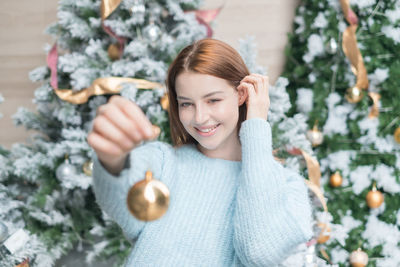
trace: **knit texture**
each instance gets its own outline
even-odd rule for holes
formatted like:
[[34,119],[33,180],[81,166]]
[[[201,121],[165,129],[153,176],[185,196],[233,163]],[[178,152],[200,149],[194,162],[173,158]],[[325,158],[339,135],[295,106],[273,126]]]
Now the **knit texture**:
[[[176,148],[163,142],[153,141],[136,148],[130,154],[130,167],[122,171],[119,176],[113,176],[104,169],[98,159],[94,157],[93,186],[97,201],[103,210],[120,225],[128,239],[135,243],[125,265],[130,267],[155,266],[159,267],[200,266],[275,266],[281,262],[300,244],[312,238],[312,219],[310,202],[306,185],[300,175],[284,167],[273,158],[271,131],[269,123],[261,118],[253,118],[243,122],[239,134],[242,147],[242,162],[210,158],[198,151],[195,145],[186,145]],[[170,189],[170,206],[165,215],[156,221],[148,222],[139,221],[129,213],[126,203],[127,193],[131,186],[138,181],[143,179],[147,169],[151,169],[155,178],[163,182]]]

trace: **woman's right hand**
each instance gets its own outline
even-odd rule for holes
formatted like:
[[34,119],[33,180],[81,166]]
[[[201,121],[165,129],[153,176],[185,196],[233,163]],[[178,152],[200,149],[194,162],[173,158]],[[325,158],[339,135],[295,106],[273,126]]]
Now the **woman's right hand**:
[[95,151],[99,160],[108,171],[113,174],[119,174],[123,168],[128,155],[132,149],[141,144],[143,141],[155,139],[159,133],[155,125],[154,127],[138,105],[120,96],[116,95],[111,97],[108,103],[103,105],[98,108],[96,117],[93,122],[92,130],[88,135],[87,140],[89,144]]

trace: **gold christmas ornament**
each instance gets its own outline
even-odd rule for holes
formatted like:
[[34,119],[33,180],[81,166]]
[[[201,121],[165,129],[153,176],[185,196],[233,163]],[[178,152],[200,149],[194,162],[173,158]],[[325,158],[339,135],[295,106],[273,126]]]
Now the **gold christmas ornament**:
[[369,191],[366,197],[367,205],[371,208],[378,208],[384,201],[384,197],[382,193],[376,189],[376,186],[374,182],[373,189],[370,191]]
[[321,131],[319,131],[317,125],[315,124],[313,128],[313,129],[307,131],[306,135],[307,139],[311,142],[312,146],[316,146],[320,145],[323,141],[323,135]]
[[89,160],[83,164],[82,169],[84,173],[88,176],[92,176],[93,166],[93,162],[90,160]]
[[396,142],[400,144],[400,127],[398,127],[394,132],[394,138]]
[[345,96],[345,97],[349,103],[357,103],[361,101],[364,95],[364,93],[362,89],[356,86],[354,86],[352,87],[347,89]]
[[127,198],[127,203],[129,211],[139,220],[146,221],[150,221],[155,220],[159,218],[164,215],[168,208],[169,204],[170,195],[169,190],[166,185],[159,181],[154,179],[151,171],[147,171],[145,175],[145,179],[138,182],[129,190]]
[[327,224],[320,222],[317,225],[320,230],[320,233],[317,239],[317,242],[320,244],[324,243],[329,240],[330,236],[331,229]]
[[365,252],[360,249],[362,248],[358,248],[357,250],[352,252],[350,255],[350,263],[352,267],[365,267],[368,263],[368,256]]
[[339,172],[337,170],[335,173],[330,176],[330,181],[329,181],[331,186],[334,187],[338,187],[342,185],[343,179]]
[[118,44],[111,44],[110,46],[109,44],[108,51],[107,49],[109,58],[113,61],[120,59],[120,50],[118,46]]
[[161,106],[163,109],[168,111],[169,107],[169,101],[167,93],[166,92],[162,98],[161,98],[160,102]]

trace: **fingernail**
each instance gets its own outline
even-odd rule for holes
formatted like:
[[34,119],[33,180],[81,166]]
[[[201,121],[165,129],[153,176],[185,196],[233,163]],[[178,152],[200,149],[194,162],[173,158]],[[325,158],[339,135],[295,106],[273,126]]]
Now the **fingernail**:
[[161,130],[158,126],[154,125],[153,126],[153,132],[155,136],[155,138],[158,137],[159,133],[160,135]]
[[146,128],[146,135],[150,137],[152,137],[154,133],[152,128],[150,127],[148,128]]

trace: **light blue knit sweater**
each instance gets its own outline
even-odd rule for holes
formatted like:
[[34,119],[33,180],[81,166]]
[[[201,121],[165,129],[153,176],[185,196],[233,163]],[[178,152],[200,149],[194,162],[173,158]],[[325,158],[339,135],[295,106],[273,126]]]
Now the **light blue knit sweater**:
[[[204,266],[208,267],[243,266],[274,266],[284,260],[296,246],[312,238],[311,209],[306,185],[301,176],[285,168],[272,157],[271,130],[268,122],[260,118],[254,118],[243,122],[239,133],[242,146],[242,162],[210,158],[198,151],[194,145],[185,145],[179,148],[157,141],[150,142],[136,148],[130,154],[130,168],[124,169],[118,177],[109,174],[101,165],[95,156],[94,161],[94,191],[98,202],[102,209],[120,225],[128,239],[136,242],[125,266],[190,267]],[[135,219],[129,212],[126,205],[127,192],[134,183],[144,178],[145,173],[148,168],[152,170],[155,178],[161,180],[170,189],[170,205],[166,214],[158,220],[146,223]]]

